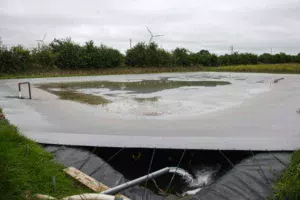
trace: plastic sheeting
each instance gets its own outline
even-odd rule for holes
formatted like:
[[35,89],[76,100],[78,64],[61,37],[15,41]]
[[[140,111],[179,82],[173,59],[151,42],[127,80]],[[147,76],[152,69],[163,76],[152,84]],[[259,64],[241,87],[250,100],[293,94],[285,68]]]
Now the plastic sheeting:
[[[299,114],[295,111],[299,108],[300,96],[300,75],[265,74],[192,72],[193,73],[177,73],[112,76],[63,77],[52,78],[13,80],[0,80],[0,104],[6,117],[12,124],[16,125],[25,136],[40,143],[51,144],[106,147],[149,148],[203,149],[238,150],[294,150],[300,148],[300,131]],[[126,95],[120,94],[117,100],[105,106],[96,106],[65,100],[60,100],[54,95],[34,87],[34,84],[50,82],[97,81],[114,81],[158,80],[167,77],[173,77],[169,80],[199,81],[214,80],[230,81],[231,85],[213,87],[185,87],[161,91],[157,93],[152,93],[152,97],[161,96],[158,102],[136,103],[130,96],[128,101]],[[12,98],[18,94],[17,83],[27,81],[32,83],[32,100],[25,99],[21,100]],[[270,83],[279,78],[285,79],[276,84]],[[134,98],[138,94],[130,94]],[[263,93],[265,89],[270,91]]]
[[[193,197],[186,197],[182,198],[172,195],[168,196],[165,200],[178,199],[185,200],[189,199],[196,200],[232,200],[267,199],[272,193],[271,184],[274,183],[279,174],[289,165],[291,153],[261,153],[246,159],[238,164],[214,183],[202,189]],[[46,150],[53,153],[57,162],[64,164],[66,166],[72,166],[78,169],[83,165],[83,166],[80,170],[87,174],[89,174],[101,166],[99,170],[90,176],[110,187],[114,187],[127,181],[122,175],[99,157],[90,153],[89,151],[78,148],[53,146],[46,146]],[[155,194],[150,190],[137,186],[126,190],[121,193],[133,200],[163,200],[163,197]]]
[[[90,176],[110,187],[116,186],[126,182],[127,180],[119,172],[115,170],[108,164],[103,160],[97,156],[89,152],[89,151],[78,148],[53,146],[48,146],[44,148],[49,152],[53,153],[56,161],[67,166],[72,166],[78,169],[82,166],[80,170],[89,175],[95,170],[101,166],[101,168],[95,173]],[[141,187],[135,186],[137,187],[130,188],[120,193],[128,197],[132,200],[160,200],[165,199],[161,196],[157,195],[150,190]],[[175,196],[171,195],[164,200],[179,199]]]
[[272,191],[271,186],[275,181],[278,176],[286,167],[290,161],[291,153],[273,153],[273,155],[269,153],[261,153],[252,157],[245,159],[226,174],[221,177],[218,181],[206,188],[204,188],[198,193],[194,196],[193,200],[233,200],[266,199],[272,195]]

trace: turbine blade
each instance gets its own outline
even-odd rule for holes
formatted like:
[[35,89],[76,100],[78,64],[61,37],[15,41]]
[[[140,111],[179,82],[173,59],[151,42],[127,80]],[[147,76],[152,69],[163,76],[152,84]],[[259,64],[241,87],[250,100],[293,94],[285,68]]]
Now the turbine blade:
[[47,35],[47,34],[46,32],[42,41],[44,41]]
[[153,37],[152,35],[149,41],[149,43],[151,43],[153,38]]
[[153,35],[149,28],[146,26],[147,29],[151,36],[153,36]]
[[154,37],[158,37],[163,36],[165,35],[154,35]]

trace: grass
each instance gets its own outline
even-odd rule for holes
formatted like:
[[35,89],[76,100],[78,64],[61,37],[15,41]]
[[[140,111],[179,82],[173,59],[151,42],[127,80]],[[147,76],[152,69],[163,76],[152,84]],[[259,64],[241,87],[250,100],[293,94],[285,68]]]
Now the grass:
[[96,96],[91,94],[87,94],[81,93],[75,91],[69,90],[64,91],[60,91],[46,90],[60,97],[60,99],[66,100],[70,100],[82,103],[84,103],[92,105],[104,105],[110,103],[110,101],[101,96]]
[[26,78],[32,78],[55,77],[82,76],[110,75],[129,74],[138,74],[153,73],[176,72],[194,72],[199,71],[222,72],[247,72],[270,73],[281,73],[292,74],[290,73],[299,74],[300,72],[300,63],[289,63],[287,64],[268,64],[246,65],[229,66],[213,67],[194,66],[192,67],[122,67],[110,68],[87,70],[89,69],[81,70],[62,70],[56,69],[52,71],[42,72],[34,71],[12,74],[1,74],[0,79]]
[[87,76],[110,75],[133,74],[145,74],[152,73],[175,72],[191,72],[200,71],[204,70],[204,67],[196,66],[192,66],[194,67],[119,67],[113,68],[95,69],[91,70],[87,69],[83,70],[62,70],[56,69],[52,71],[44,72],[33,71],[13,74],[0,74],[0,79],[5,79],[26,78],[33,78],[54,77],[58,77],[81,76]]
[[246,65],[228,66],[216,67],[206,68],[207,71],[222,72],[247,72],[266,73],[276,73],[295,74],[299,74],[300,72],[300,64],[295,64],[291,63],[293,64],[266,64],[250,65]]
[[274,187],[274,195],[273,199],[280,200],[286,200],[284,199],[292,200],[296,200],[300,199],[300,150],[299,150],[295,152],[294,152],[292,156],[291,162],[289,166],[277,181],[277,182]]
[[159,100],[159,97],[149,97],[147,98],[135,97],[134,100],[140,103],[149,102],[155,102]]
[[[62,170],[64,167],[54,161],[52,155],[44,150],[41,146],[23,136],[18,132],[17,128],[4,119],[0,119],[0,180],[1,178],[0,187],[0,199],[12,200],[34,199],[34,195],[38,193],[50,195],[59,198],[77,194],[91,192],[90,190],[82,186],[66,175]],[[54,192],[54,188],[52,184],[52,176],[56,176],[56,192]],[[26,146],[26,145],[28,145],[28,152]],[[2,112],[1,108],[0,112]]]

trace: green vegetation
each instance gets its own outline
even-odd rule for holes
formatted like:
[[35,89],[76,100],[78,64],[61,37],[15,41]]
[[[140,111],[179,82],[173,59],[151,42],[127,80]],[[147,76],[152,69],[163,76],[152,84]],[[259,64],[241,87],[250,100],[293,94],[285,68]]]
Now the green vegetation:
[[160,48],[159,49],[157,44],[153,43],[151,43],[148,45],[144,43],[138,43],[137,45],[130,49],[126,52],[125,62],[127,66],[138,67],[168,67],[172,66],[173,62],[173,59],[171,53],[170,53],[165,50]]
[[244,65],[230,66],[218,67],[214,67],[207,69],[208,71],[223,72],[252,72],[271,73],[300,73],[300,64],[261,64],[257,65]]
[[140,103],[149,102],[155,102],[159,100],[159,97],[150,97],[146,98],[145,96],[145,98],[137,97],[135,98],[134,99],[134,100]]
[[15,73],[24,71],[31,67],[30,62],[31,64],[31,58],[30,51],[26,49],[21,46],[17,46],[13,47],[9,50],[2,46],[0,41],[0,72],[3,73]]
[[101,44],[100,46],[95,46],[93,41],[86,42],[84,46],[81,46],[72,41],[70,37],[66,39],[56,39],[49,45],[56,57],[55,63],[58,68],[63,69],[92,69],[116,67],[121,65],[123,61],[123,55],[117,50],[108,47]]
[[104,105],[110,103],[110,101],[101,96],[97,96],[90,94],[86,94],[77,92],[73,90],[65,90],[57,91],[49,89],[46,89],[46,87],[39,87],[49,92],[58,96],[59,96],[60,99],[67,100],[78,101],[76,102],[86,103],[92,105]]
[[[4,119],[0,119],[0,176],[1,180],[0,185],[0,199],[10,200],[11,199],[15,200],[32,199],[34,195],[38,193],[51,195],[59,198],[77,194],[91,192],[91,191],[85,188],[67,176],[62,170],[63,166],[56,163],[53,159],[51,154],[43,150],[43,148],[34,142],[21,135],[15,126],[10,125],[8,121]],[[52,184],[52,183],[52,176],[56,176],[56,193]],[[0,113],[1,115],[1,108]]]
[[[153,43],[148,44],[144,43],[139,43],[126,51],[125,56],[119,51],[101,44],[96,46],[93,41],[89,41],[82,45],[76,43],[69,38],[64,39],[55,39],[48,45],[43,44],[33,49],[27,49],[19,45],[8,48],[0,42],[0,73],[5,77],[15,74],[26,77],[32,73],[34,77],[67,75],[70,70],[77,75],[88,73],[89,74],[100,74],[104,74],[137,73],[133,68],[149,68],[146,70],[140,70],[140,73],[180,71],[209,70],[219,70],[217,69],[208,69],[212,67],[244,65],[269,64],[300,63],[300,53],[297,55],[288,55],[284,53],[280,53],[272,55],[267,53],[260,55],[249,53],[241,53],[235,52],[231,54],[219,55],[211,53],[207,50],[201,50],[198,52],[192,52],[184,48],[176,48],[172,51],[168,51],[162,48],[159,48],[157,44]],[[107,70],[116,68],[117,66],[123,70],[104,72]],[[268,67],[263,69],[254,69],[257,71],[270,72]],[[230,71],[232,67],[226,69]],[[298,73],[298,71],[293,71],[293,73]],[[246,66],[244,71],[247,71]]]
[[2,73],[0,73],[0,79],[4,79],[25,78],[33,78],[54,77],[58,77],[81,76],[86,76],[109,75],[132,74],[145,74],[152,73],[175,72],[183,72],[204,71],[203,67],[195,66],[193,67],[188,67],[190,68],[182,67],[143,67],[144,68],[136,67],[121,67],[102,69],[96,69],[74,70],[63,70],[57,69],[50,71],[45,72],[41,71],[36,71],[20,72],[12,74]]
[[277,182],[274,187],[274,195],[273,199],[279,200],[283,200],[287,199],[292,200],[296,200],[300,199],[300,150],[297,150],[299,151],[294,152],[292,156],[291,162],[289,166],[282,175]]
[[171,81],[164,79],[159,80],[145,80],[134,82],[118,82],[100,81],[78,82],[55,83],[51,83],[41,84],[39,86],[41,89],[48,90],[51,88],[55,88],[71,90],[75,89],[96,88],[107,88],[111,90],[125,90],[130,91],[136,93],[151,93],[161,91],[161,90],[177,88],[187,86],[195,86],[214,87],[218,85],[227,85],[231,82],[221,81]]
[[281,73],[285,74],[294,73],[300,73],[300,64],[296,63],[290,63],[288,64],[269,64],[247,65],[228,66],[216,67],[203,67],[199,66],[185,67],[121,67],[102,69],[97,69],[75,70],[63,70],[57,69],[50,71],[46,72],[40,71],[42,72],[37,71],[21,72],[11,74],[3,73],[0,74],[0,79],[30,78],[56,77],[84,76],[110,75],[131,74],[145,74],[149,73],[180,72],[206,72],[204,71],[213,72],[241,72],[264,73]]
[[8,48],[0,42],[0,73],[11,74],[29,72],[50,72],[67,69],[93,69],[108,68],[120,66],[124,63],[124,57],[118,50],[102,45],[98,46],[94,45],[93,41],[86,42],[86,44],[82,46],[74,42],[69,38],[65,39],[55,39],[48,45],[39,45],[38,47],[31,50],[23,47],[21,45]]

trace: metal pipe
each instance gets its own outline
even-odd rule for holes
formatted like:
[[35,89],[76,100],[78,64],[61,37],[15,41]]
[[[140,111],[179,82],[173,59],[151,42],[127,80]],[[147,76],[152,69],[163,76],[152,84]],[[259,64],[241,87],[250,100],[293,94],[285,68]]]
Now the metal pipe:
[[26,83],[28,83],[29,93],[29,99],[32,99],[31,92],[31,86],[29,82]]
[[19,97],[19,98],[23,97],[21,95],[21,83],[18,83]]
[[165,173],[170,173],[170,170],[173,168],[167,167],[149,174],[125,183],[109,189],[102,192],[100,193],[103,194],[108,194],[113,195],[119,193],[119,192],[134,186],[139,184],[147,180],[150,180],[162,175],[167,174]]
[[30,82],[21,82],[19,83],[18,84],[19,94],[19,98],[22,98],[21,89],[21,85],[24,84],[28,84],[29,95],[29,99],[32,99],[31,92],[31,87]]

